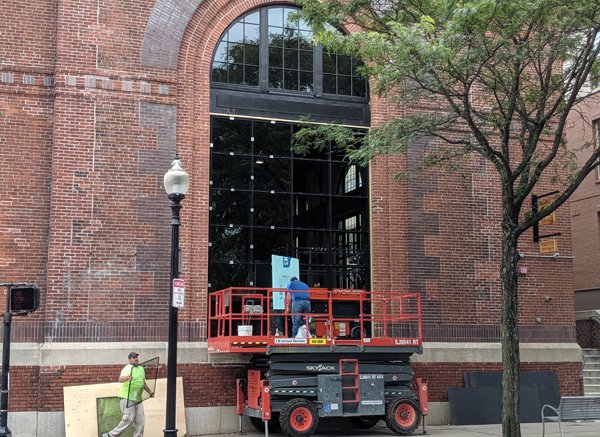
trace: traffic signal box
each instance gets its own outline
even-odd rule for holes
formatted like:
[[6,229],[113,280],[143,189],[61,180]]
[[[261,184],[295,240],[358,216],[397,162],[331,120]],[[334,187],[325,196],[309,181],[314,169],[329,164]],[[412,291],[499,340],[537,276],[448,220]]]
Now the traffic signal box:
[[9,311],[17,315],[30,313],[34,311],[39,307],[40,301],[40,289],[33,285],[23,284],[21,285],[14,285],[9,288]]

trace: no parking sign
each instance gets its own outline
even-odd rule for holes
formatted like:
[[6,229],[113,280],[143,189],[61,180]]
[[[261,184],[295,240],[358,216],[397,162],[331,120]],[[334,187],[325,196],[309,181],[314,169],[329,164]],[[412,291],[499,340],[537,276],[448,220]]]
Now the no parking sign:
[[173,293],[172,306],[176,308],[184,308],[185,292],[185,281],[182,279],[173,279]]

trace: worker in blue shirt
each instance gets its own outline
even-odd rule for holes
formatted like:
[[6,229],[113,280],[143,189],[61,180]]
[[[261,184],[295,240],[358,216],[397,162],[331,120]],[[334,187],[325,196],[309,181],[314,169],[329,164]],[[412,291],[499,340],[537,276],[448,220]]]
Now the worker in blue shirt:
[[292,338],[296,337],[300,326],[304,323],[305,314],[309,314],[311,310],[310,299],[309,286],[305,283],[301,281],[296,277],[292,277],[287,287],[288,290],[291,290],[292,312]]

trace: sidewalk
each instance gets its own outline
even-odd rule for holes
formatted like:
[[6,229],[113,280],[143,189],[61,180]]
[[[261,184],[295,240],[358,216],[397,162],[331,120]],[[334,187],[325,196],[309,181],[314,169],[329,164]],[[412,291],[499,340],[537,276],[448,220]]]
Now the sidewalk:
[[[502,437],[502,432],[501,425],[480,425],[458,426],[447,425],[445,426],[426,426],[427,436],[460,437]],[[347,429],[335,429],[319,431],[313,437],[357,437],[380,436],[393,436],[398,435],[387,429],[381,421],[376,427],[366,431],[358,431]],[[600,422],[585,422],[577,423],[570,422],[563,424],[563,437],[595,437],[600,436]],[[542,423],[527,423],[521,425],[521,429],[522,437],[542,437]],[[550,437],[560,437],[558,423],[546,423],[546,431],[545,436]],[[262,436],[265,435],[252,430],[246,430],[241,434],[235,434],[219,435],[218,437]],[[417,437],[422,435],[422,427],[411,435]],[[282,436],[285,434],[279,433],[275,434],[271,433],[269,436]]]

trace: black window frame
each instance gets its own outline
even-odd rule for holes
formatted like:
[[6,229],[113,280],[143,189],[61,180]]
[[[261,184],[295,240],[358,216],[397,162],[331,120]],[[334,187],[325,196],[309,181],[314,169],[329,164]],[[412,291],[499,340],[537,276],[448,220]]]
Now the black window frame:
[[[291,6],[271,5],[249,11],[241,16],[227,28],[217,43],[211,62],[211,112],[221,114],[256,115],[268,118],[281,118],[293,120],[305,115],[317,122],[324,121],[337,122],[354,126],[370,126],[369,89],[367,81],[359,76],[352,60],[351,77],[336,72],[336,93],[325,93],[323,89],[323,47],[319,45],[313,46],[313,84],[311,92],[291,89],[274,88],[269,86],[269,57],[268,16],[269,10],[276,8],[287,9],[299,9]],[[223,38],[227,36],[230,29],[250,14],[256,13],[258,10],[260,15],[260,27],[258,85],[252,86],[239,83],[227,83],[213,80],[213,69],[215,58]],[[350,77],[350,95],[337,94],[339,80]],[[364,96],[351,95],[355,87],[353,83],[357,80],[364,81]],[[294,98],[288,106],[277,101],[282,94]],[[279,107],[274,111],[269,110],[274,105]],[[297,70],[299,80],[301,70]],[[245,71],[245,66],[241,64],[241,68]]]

